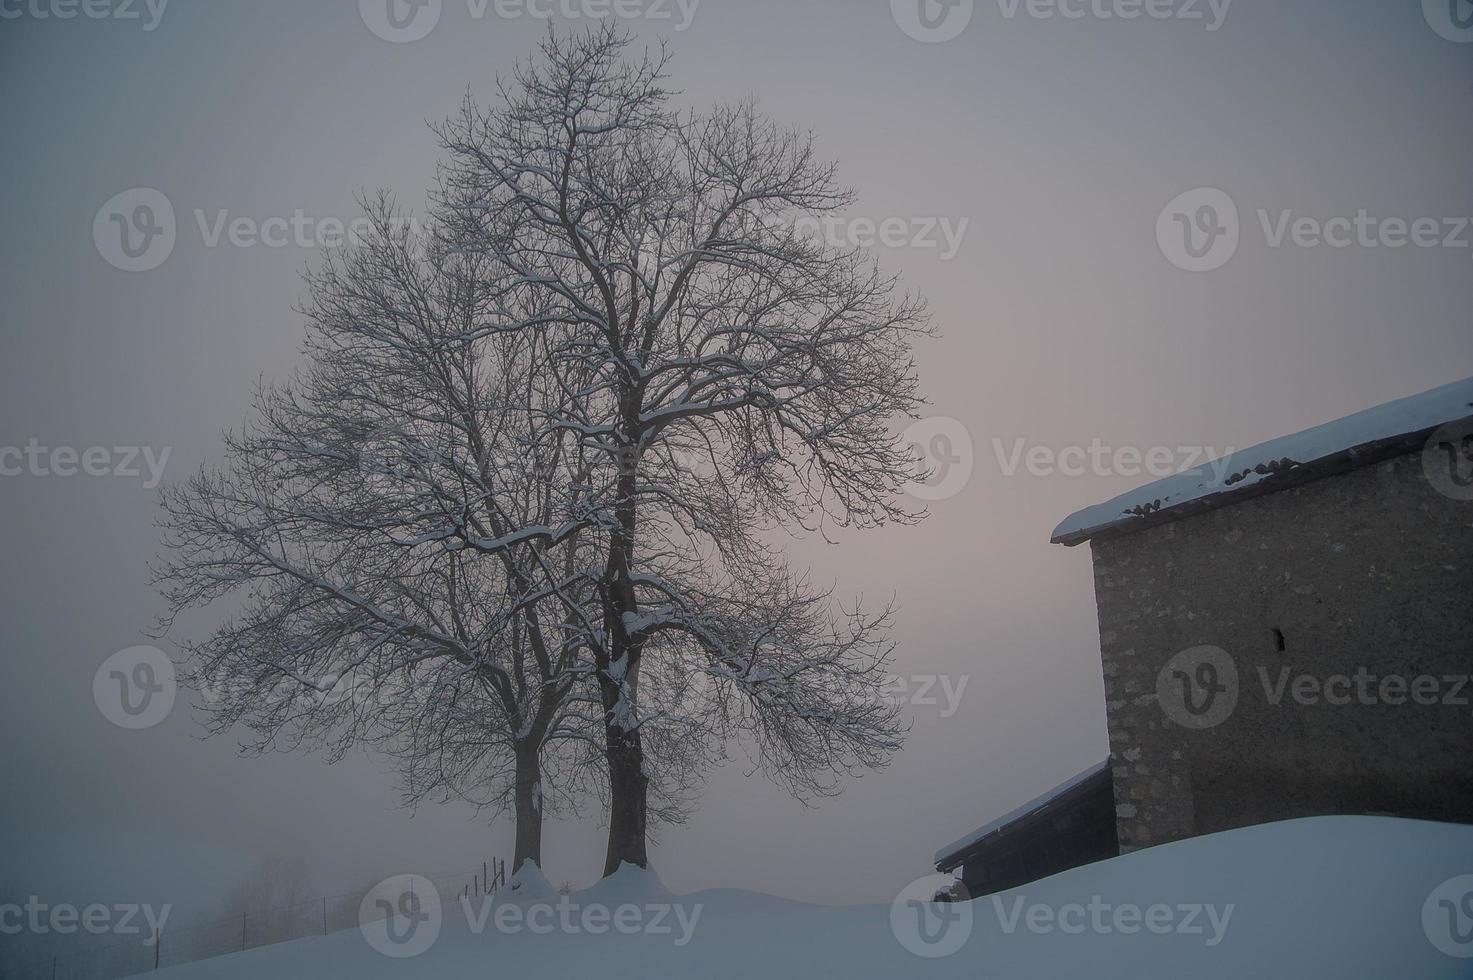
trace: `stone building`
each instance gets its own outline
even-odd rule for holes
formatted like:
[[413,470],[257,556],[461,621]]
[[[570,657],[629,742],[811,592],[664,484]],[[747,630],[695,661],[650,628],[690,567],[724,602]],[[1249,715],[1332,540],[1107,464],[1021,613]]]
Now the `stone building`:
[[1382,814],[1447,821],[1473,822],[1473,529],[1473,378],[1233,454],[1220,465],[1168,478],[1071,516],[1056,529],[1052,541],[1070,546],[1091,542],[1118,833],[1121,851],[1266,821],[1325,814]]

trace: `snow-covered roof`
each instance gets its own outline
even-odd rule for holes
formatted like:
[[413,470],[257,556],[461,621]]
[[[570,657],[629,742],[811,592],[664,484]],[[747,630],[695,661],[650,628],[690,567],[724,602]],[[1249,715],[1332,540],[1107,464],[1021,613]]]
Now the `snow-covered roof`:
[[1111,768],[1107,759],[1074,776],[1059,786],[986,824],[964,837],[938,850],[935,855],[935,864],[939,866],[949,862],[987,837],[1022,819],[1042,810],[1060,797]]
[[1243,450],[1185,472],[1167,477],[1070,515],[1053,531],[1052,542],[1073,546],[1090,539],[1133,531],[1157,523],[1220,506],[1238,497],[1270,492],[1417,449],[1429,434],[1444,425],[1473,416],[1473,378],[1468,378]]

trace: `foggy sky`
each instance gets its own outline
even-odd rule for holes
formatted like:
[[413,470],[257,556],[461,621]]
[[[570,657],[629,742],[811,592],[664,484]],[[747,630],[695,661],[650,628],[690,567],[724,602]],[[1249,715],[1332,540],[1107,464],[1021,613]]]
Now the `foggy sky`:
[[[640,36],[671,38],[679,100],[697,106],[754,95],[779,120],[811,128],[858,194],[857,216],[968,222],[954,258],[923,247],[879,247],[882,262],[929,299],[940,335],[917,352],[932,414],[962,421],[975,447],[972,480],[919,526],[792,542],[792,552],[841,594],[900,600],[898,674],[968,678],[957,714],[917,704],[908,744],[888,768],[809,810],[734,762],[716,775],[690,823],[662,831],[651,862],[674,891],[729,885],[822,902],[887,901],[946,843],[1103,758],[1108,750],[1088,550],[1049,546],[1051,528],[1068,513],[1146,481],[1129,475],[1005,475],[994,446],[1241,447],[1473,374],[1473,247],[1390,248],[1270,246],[1258,216],[1473,216],[1473,47],[1437,36],[1414,0],[1235,0],[1215,31],[1200,20],[1036,17],[998,0],[977,0],[970,26],[942,44],[904,34],[886,0],[702,0],[685,31],[671,21],[629,20]],[[156,21],[44,18],[12,0],[0,25],[1,296],[0,445],[169,447],[168,480],[221,458],[221,430],[241,426],[257,379],[280,379],[299,363],[301,271],[316,260],[313,247],[208,245],[197,218],[355,217],[354,191],[382,186],[422,210],[438,152],[425,123],[449,115],[467,89],[488,100],[496,74],[530,52],[546,25],[535,17],[474,19],[464,0],[445,0],[437,28],[415,43],[389,43],[369,31],[354,1],[171,2]],[[146,577],[157,543],[153,494],[139,477],[1,477],[5,676],[0,688],[0,903],[38,893],[52,901],[215,902],[264,853],[302,854],[325,889],[344,889],[390,871],[445,872],[511,853],[510,819],[488,825],[461,805],[401,810],[393,774],[364,757],[329,767],[314,756],[237,759],[230,739],[208,740],[182,704],[161,726],[125,732],[94,707],[91,677],[107,655],[140,642],[161,606]],[[1157,218],[1170,199],[1201,186],[1226,191],[1242,216],[1239,250],[1221,269],[1195,274],[1173,266],[1156,243]],[[161,190],[177,211],[177,244],[159,268],[129,274],[106,263],[93,243],[93,217],[111,196],[137,186]],[[548,826],[547,875],[581,884],[598,874],[604,843],[594,815]]]

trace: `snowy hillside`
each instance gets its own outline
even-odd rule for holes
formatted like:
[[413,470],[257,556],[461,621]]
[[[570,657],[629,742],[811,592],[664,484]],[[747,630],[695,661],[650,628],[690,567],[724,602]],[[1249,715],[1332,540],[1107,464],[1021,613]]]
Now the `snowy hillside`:
[[529,881],[521,897],[489,906],[447,898],[438,916],[417,926],[437,933],[424,953],[395,959],[372,948],[387,948],[384,923],[151,973],[166,980],[435,980],[470,977],[727,978],[1060,978],[1264,978],[1449,978],[1473,976],[1473,921],[1473,879],[1454,880],[1473,873],[1473,828],[1371,817],[1296,820],[1162,846],[1063,874],[1021,889],[942,909],[944,918],[905,903],[838,908],[809,906],[748,892],[719,890],[672,897],[652,874],[628,871],[585,891],[559,897],[541,881]]

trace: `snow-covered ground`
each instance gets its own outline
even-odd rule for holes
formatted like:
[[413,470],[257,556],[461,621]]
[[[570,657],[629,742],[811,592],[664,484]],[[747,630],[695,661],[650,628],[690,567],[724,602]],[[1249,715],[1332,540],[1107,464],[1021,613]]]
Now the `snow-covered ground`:
[[[1473,842],[1473,828],[1380,818],[1340,817],[1302,820],[1250,828],[1154,848],[1069,872],[1000,895],[953,906],[870,905],[820,908],[744,891],[716,890],[673,897],[652,874],[628,870],[583,892],[558,897],[543,881],[529,881],[522,897],[494,899],[492,907],[447,898],[437,919],[421,920],[416,929],[439,930],[426,950],[413,958],[392,958],[373,947],[401,951],[424,938],[396,947],[380,924],[150,973],[162,980],[331,980],[445,980],[482,977],[709,978],[1057,978],[1257,978],[1401,980],[1473,976],[1473,876]],[[921,913],[929,942],[917,933]]]

